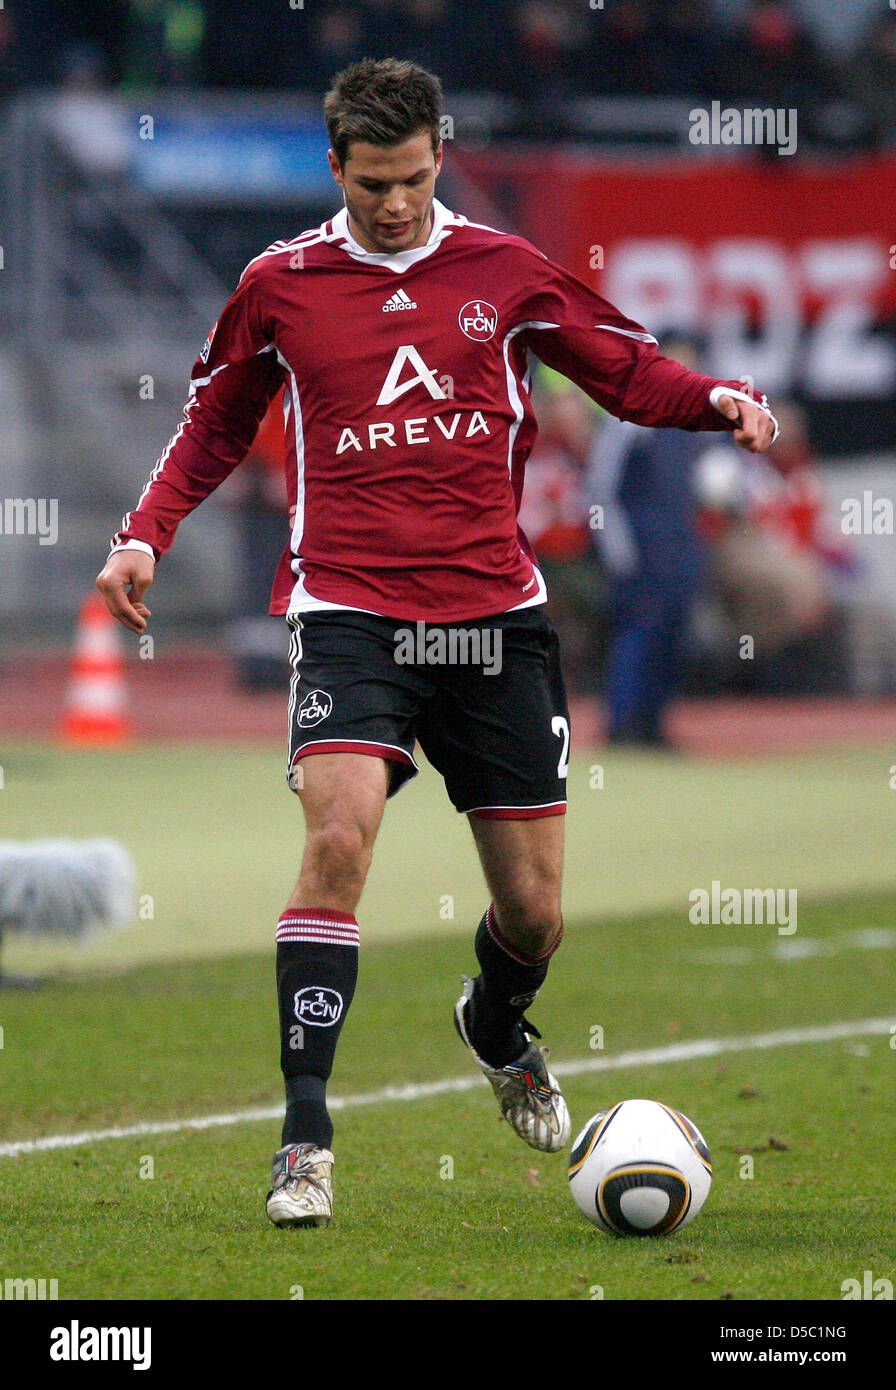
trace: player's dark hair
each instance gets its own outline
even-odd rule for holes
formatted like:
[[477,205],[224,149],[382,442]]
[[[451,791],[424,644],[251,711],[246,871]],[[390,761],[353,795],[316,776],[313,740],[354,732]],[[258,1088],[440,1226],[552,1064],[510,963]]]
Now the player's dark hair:
[[380,60],[366,58],[337,73],[324,100],[324,112],[331,144],[341,168],[346,163],[350,143],[354,140],[380,146],[399,144],[423,130],[429,131],[434,152],[439,145],[442,90],[438,77],[413,63],[392,58]]

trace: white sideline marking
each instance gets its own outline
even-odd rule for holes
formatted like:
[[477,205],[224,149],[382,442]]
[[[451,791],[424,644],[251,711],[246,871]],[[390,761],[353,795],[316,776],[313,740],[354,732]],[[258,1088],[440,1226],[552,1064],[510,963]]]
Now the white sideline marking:
[[[860,1021],[791,1029],[732,1038],[700,1039],[648,1049],[621,1053],[616,1056],[584,1059],[553,1065],[552,1070],[556,1076],[571,1076],[700,1059],[727,1053],[824,1042],[848,1038],[889,1033],[894,1025],[891,1019],[867,1019]],[[11,1157],[41,1151],[76,1147],[114,1139],[125,1139],[283,1119],[283,1105],[253,1108],[229,1113],[165,1121],[145,1122],[125,1127],[58,1135],[0,1144],[0,1157]],[[458,1078],[411,1084],[341,1097],[328,1097],[328,1109],[336,1111],[396,1101],[411,1101],[456,1092],[466,1092],[486,1083],[484,1077],[475,1074]]]
[[714,965],[741,965],[770,955],[777,960],[787,962],[799,961],[818,956],[830,956],[841,952],[871,950],[887,950],[896,948],[896,931],[884,928],[867,928],[831,937],[818,938],[804,935],[800,938],[776,939],[763,946],[739,946],[695,951],[690,958],[701,964]]

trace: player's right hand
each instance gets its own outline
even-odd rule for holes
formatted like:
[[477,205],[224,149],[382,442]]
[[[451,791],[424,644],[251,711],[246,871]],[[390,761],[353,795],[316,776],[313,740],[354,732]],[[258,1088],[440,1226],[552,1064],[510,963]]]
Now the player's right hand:
[[96,580],[96,586],[114,617],[133,632],[141,634],[145,631],[151,611],[141,600],[154,579],[155,560],[143,551],[135,550],[113,551]]

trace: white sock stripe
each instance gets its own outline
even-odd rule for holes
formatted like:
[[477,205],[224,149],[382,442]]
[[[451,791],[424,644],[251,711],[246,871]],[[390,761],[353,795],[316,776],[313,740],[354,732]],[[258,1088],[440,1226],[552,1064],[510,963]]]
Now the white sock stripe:
[[293,909],[283,909],[280,915],[281,919],[298,920],[315,920],[324,919],[328,921],[344,922],[357,925],[357,920],[354,914],[334,909],[310,908],[297,908]]
[[282,921],[278,923],[278,930],[282,928],[289,928],[295,930],[302,930],[306,929],[327,931],[340,934],[358,936],[359,932],[357,925],[336,923],[324,921],[301,921]]
[[313,942],[327,944],[336,944],[358,948],[360,943],[359,932],[342,931],[316,927],[311,928],[288,926],[284,928],[278,927],[275,938],[277,942]]
[[300,920],[296,921],[278,921],[278,930],[285,927],[298,930],[307,929],[322,930],[357,936],[359,932],[357,925],[336,923],[325,921],[315,921]]
[[358,923],[353,919],[337,920],[333,918],[328,918],[304,916],[297,916],[293,917],[281,917],[278,925],[300,926],[311,925],[358,932]]
[[353,951],[360,951],[361,941],[346,941],[341,937],[277,937],[276,944],[279,948],[285,945],[293,945],[293,947],[301,947],[301,945],[318,945],[318,947],[346,947]]
[[287,935],[295,937],[299,937],[307,935],[324,936],[350,941],[359,941],[359,932],[342,932],[322,927],[298,928],[292,927],[278,928],[276,934],[278,938]]

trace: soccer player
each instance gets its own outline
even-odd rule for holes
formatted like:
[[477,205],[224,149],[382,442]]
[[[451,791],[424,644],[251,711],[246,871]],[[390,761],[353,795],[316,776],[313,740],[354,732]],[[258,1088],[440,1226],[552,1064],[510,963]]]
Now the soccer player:
[[416,742],[442,775],[455,809],[468,815],[491,900],[474,936],[479,975],[466,981],[453,1018],[459,1035],[495,1090],[502,1112],[521,1139],[542,1151],[559,1151],[570,1137],[567,1107],[526,1016],[562,936],[561,881],[569,723],[554,634],[545,614],[545,582],[516,519],[526,460],[537,430],[529,401],[529,352],[573,380],[609,411],[644,425],[733,431],[736,441],[757,452],[771,442],[776,426],[762,398],[732,382],[717,382],[661,356],[651,335],[522,239],[468,222],[433,197],[442,160],[440,81],[416,65],[391,59],[362,61],[338,75],[323,104],[330,137],[329,163],[345,207],[321,226],[270,247],[249,263],[200,354],[182,422],[117,535],[97,583],[112,612],[128,629],[142,633],[151,614],[143,599],[179,524],[243,459],[272,396],[285,385],[285,427],[292,533],[274,580],[271,607],[291,628],[288,781],[301,800],[307,834],[299,877],[277,925],[277,977],[286,1114],[266,1211],[277,1226],[326,1226],[332,1216],[332,1126],[325,1100],[338,1038],[355,990],[359,937],[356,915],[386,800],[416,773]]

